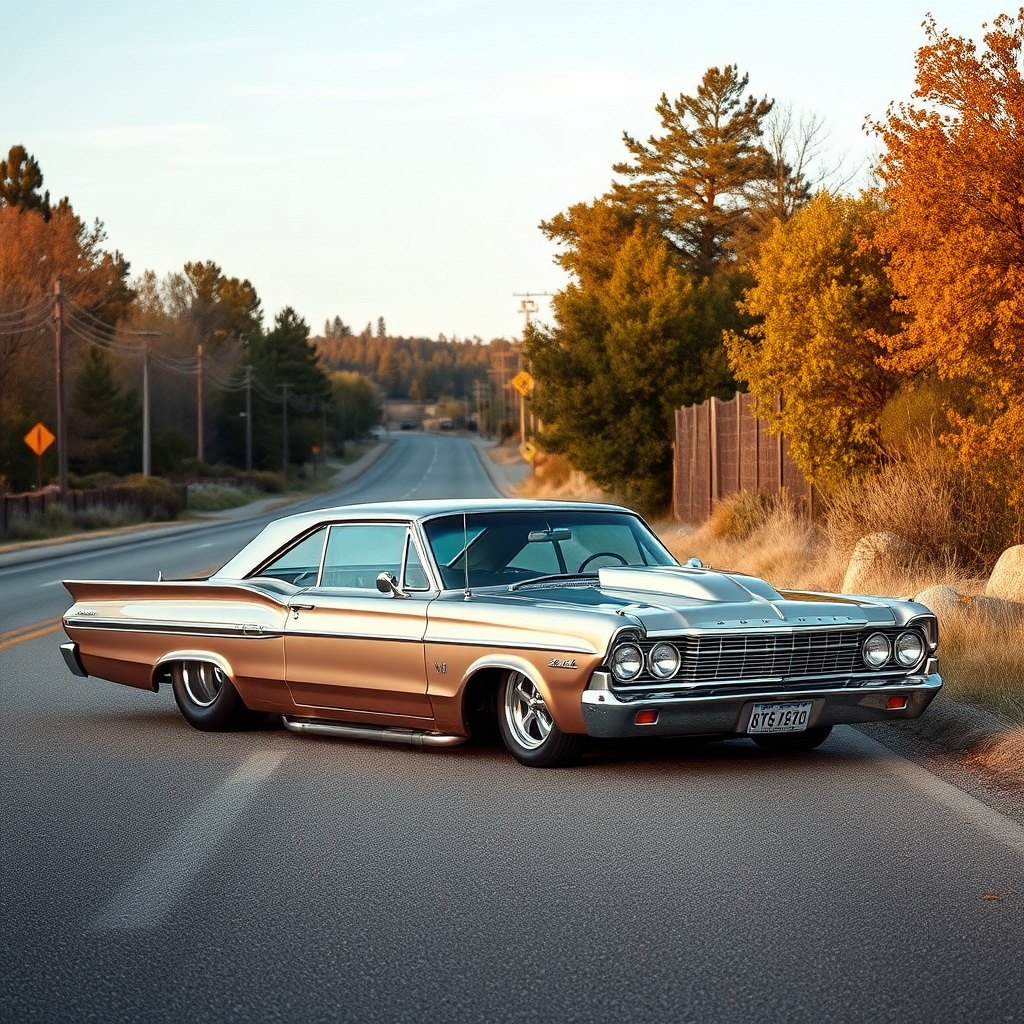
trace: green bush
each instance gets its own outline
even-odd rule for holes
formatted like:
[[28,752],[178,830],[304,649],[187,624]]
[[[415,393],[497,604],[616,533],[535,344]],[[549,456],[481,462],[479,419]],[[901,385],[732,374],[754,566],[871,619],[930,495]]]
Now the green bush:
[[139,493],[143,513],[146,519],[157,521],[173,520],[182,510],[183,504],[179,491],[167,481],[159,477],[135,475],[126,480],[125,485]]
[[284,479],[280,473],[269,471],[256,471],[248,477],[252,482],[253,486],[265,493],[272,494],[282,493],[285,488],[285,484]]

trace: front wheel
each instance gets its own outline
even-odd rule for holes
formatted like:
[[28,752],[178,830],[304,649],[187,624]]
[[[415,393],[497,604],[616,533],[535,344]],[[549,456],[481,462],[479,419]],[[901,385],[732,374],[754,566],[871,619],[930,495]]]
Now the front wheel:
[[832,726],[810,728],[800,732],[784,734],[775,734],[755,735],[750,737],[761,747],[772,752],[785,753],[791,753],[808,751],[821,745],[829,736],[832,730]]
[[542,695],[534,683],[524,674],[514,672],[509,674],[503,685],[499,715],[499,727],[503,741],[512,756],[525,765],[536,767],[559,767],[575,762],[582,752],[584,736],[563,733],[555,723]]
[[172,685],[176,703],[186,721],[195,728],[204,731],[224,731],[241,725],[247,716],[248,710],[227,675],[217,666],[211,662],[190,660],[176,663],[172,669]]

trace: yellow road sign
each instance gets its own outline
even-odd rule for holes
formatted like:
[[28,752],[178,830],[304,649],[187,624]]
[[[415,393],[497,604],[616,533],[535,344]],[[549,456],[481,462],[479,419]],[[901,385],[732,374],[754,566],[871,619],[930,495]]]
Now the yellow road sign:
[[45,451],[54,441],[55,437],[43,423],[37,423],[24,437],[24,441],[37,456],[41,456]]
[[533,392],[535,382],[531,375],[524,370],[519,372],[511,381],[512,385],[521,395],[526,396]]

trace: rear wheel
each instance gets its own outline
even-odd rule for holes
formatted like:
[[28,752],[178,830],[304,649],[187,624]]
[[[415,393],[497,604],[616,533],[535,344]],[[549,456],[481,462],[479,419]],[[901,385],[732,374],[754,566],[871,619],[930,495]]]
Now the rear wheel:
[[509,752],[521,763],[535,767],[558,767],[575,762],[582,752],[584,736],[563,733],[555,723],[542,695],[534,683],[525,674],[513,672],[508,675],[502,687],[498,720],[501,736]]
[[227,675],[216,665],[210,662],[195,660],[176,662],[172,670],[172,685],[176,702],[183,716],[194,728],[205,731],[224,731],[241,725],[247,716],[248,710]]
[[829,736],[832,730],[832,726],[810,728],[798,733],[757,735],[749,737],[761,747],[767,750],[780,753],[808,751],[821,745]]

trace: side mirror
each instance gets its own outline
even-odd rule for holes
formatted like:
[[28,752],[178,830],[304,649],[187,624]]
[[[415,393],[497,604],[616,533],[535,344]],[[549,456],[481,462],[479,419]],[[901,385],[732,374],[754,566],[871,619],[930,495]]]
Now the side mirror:
[[399,588],[397,581],[391,572],[380,572],[376,578],[376,586],[379,592],[386,595],[390,595],[397,598],[405,598],[409,596]]

